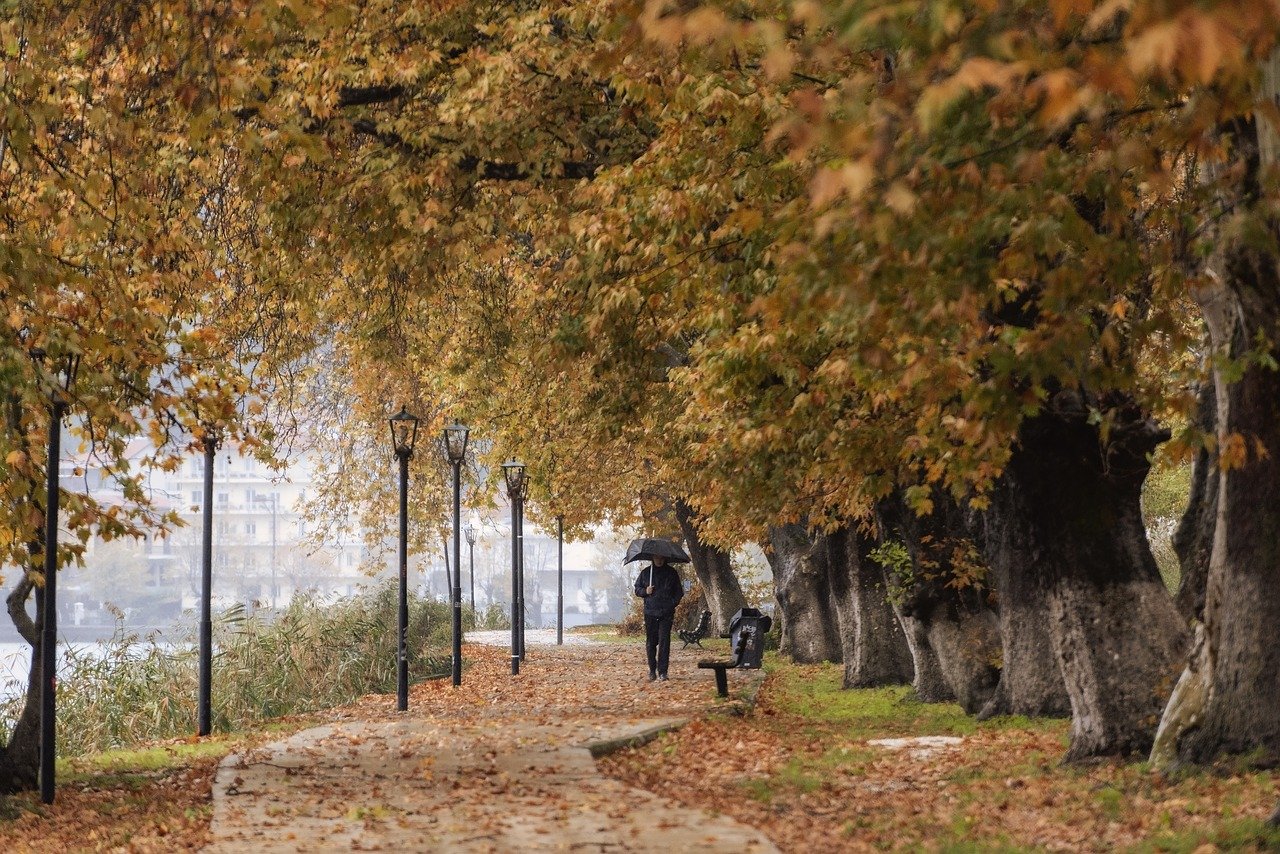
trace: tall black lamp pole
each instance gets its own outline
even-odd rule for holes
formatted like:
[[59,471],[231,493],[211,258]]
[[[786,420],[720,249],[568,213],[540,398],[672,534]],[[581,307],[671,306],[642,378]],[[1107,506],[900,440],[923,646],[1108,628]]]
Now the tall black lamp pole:
[[211,733],[211,662],[212,634],[211,621],[213,480],[215,455],[220,443],[220,437],[213,428],[207,426],[203,440],[204,462],[203,484],[201,566],[201,606],[199,622],[198,703],[198,734],[205,737]]
[[520,560],[519,556],[518,507],[524,479],[524,464],[514,458],[502,464],[511,510],[512,548],[511,552],[512,586],[511,627],[511,668],[513,676],[519,674],[521,655],[519,613],[520,605]]
[[524,662],[526,655],[526,627],[527,617],[526,604],[525,553],[523,528],[524,520],[524,504],[529,488],[529,478],[526,471],[517,500],[517,532],[519,567],[519,597],[520,601],[519,614],[519,658]]
[[476,529],[474,525],[468,524],[464,529],[464,533],[469,546],[470,572],[470,601],[474,618],[475,613],[474,578],[474,549],[477,533]]
[[456,422],[445,429],[445,442],[447,454],[453,469],[453,541],[454,569],[452,589],[452,638],[453,644],[452,667],[452,685],[461,686],[462,655],[461,649],[462,643],[461,563],[460,556],[461,531],[460,514],[460,470],[465,457],[469,433],[468,428]]
[[557,554],[557,645],[563,645],[563,628],[564,618],[563,595],[563,514],[557,514],[557,524],[558,547]]
[[406,711],[408,707],[408,667],[407,644],[408,613],[407,594],[408,483],[409,463],[416,441],[419,419],[402,407],[401,411],[389,419],[394,450],[399,462],[399,600],[397,630],[397,710]]
[[[44,601],[41,646],[42,668],[39,774],[41,801],[52,805],[55,796],[56,716],[56,646],[57,616],[56,603],[57,543],[59,508],[59,467],[61,428],[68,406],[68,395],[78,367],[79,356],[68,356],[63,368],[63,387],[52,390],[46,477],[47,489],[45,512]],[[43,362],[44,351],[32,350],[38,363]]]

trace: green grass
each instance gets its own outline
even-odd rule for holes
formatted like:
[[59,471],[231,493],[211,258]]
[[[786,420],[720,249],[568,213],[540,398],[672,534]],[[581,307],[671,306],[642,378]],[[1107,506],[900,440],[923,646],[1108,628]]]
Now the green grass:
[[[112,750],[88,754],[70,759],[58,759],[57,770],[59,778],[71,780],[92,778],[113,774],[139,774],[189,766],[196,759],[225,756],[244,741],[244,736],[213,735],[194,742],[180,742],[171,744]],[[263,727],[260,731],[267,732],[273,728]]]
[[765,666],[773,679],[773,701],[782,710],[804,718],[812,724],[838,728],[849,738],[887,737],[929,735],[962,735],[974,732],[978,724],[956,704],[925,704],[916,700],[910,686],[893,686],[880,688],[847,690],[841,687],[842,671],[838,667],[803,668],[770,656]]
[[[805,796],[829,786],[827,797],[842,798],[849,778],[881,779],[888,773],[884,751],[861,743],[867,739],[935,735],[1012,735],[969,740],[941,777],[950,806],[912,831],[886,814],[852,814],[839,830],[844,836],[885,848],[928,851],[980,852],[1034,850],[1031,843],[997,818],[1005,810],[1025,809],[1029,799],[1042,821],[1073,827],[1086,820],[1099,832],[1134,821],[1136,804],[1143,803],[1146,839],[1123,849],[1145,854],[1192,851],[1209,844],[1220,850],[1280,851],[1280,830],[1244,813],[1255,812],[1259,799],[1274,804],[1275,774],[1238,770],[1228,777],[1194,772],[1169,777],[1153,774],[1144,763],[1062,764],[1070,733],[1068,721],[1010,716],[979,723],[955,705],[920,703],[907,687],[842,690],[840,665],[801,666],[770,656],[765,659],[770,678],[767,703],[778,715],[756,718],[758,725],[774,729],[784,739],[802,748],[771,773],[738,781],[742,795],[777,810],[795,809]],[[1019,733],[1038,735],[1026,740]]]
[[[839,665],[800,666],[771,655],[764,661],[770,677],[769,704],[784,715],[785,725],[793,734],[798,726],[809,742],[831,745],[821,753],[796,756],[770,775],[741,781],[742,793],[764,804],[817,791],[829,780],[861,776],[886,755],[882,749],[860,744],[867,739],[937,735],[966,736],[981,731],[1021,730],[1066,732],[1066,722],[1010,716],[979,723],[954,703],[921,703],[908,685],[848,690],[841,687],[843,670]],[[980,756],[972,756],[976,761],[951,771],[946,778],[958,800],[954,812],[923,850],[964,852],[1020,850],[1001,833],[983,833],[978,816],[992,807],[991,798],[1013,799],[1016,794],[1002,790],[980,796],[964,791],[967,784],[982,787],[995,773]],[[875,817],[855,816],[841,830],[850,839],[880,835]],[[1026,771],[1038,777],[1055,772],[1059,760],[1028,755]],[[912,845],[898,838],[892,846]]]
[[1131,849],[1136,854],[1153,854],[1157,852],[1169,852],[1173,854],[1189,854],[1205,845],[1216,845],[1218,850],[1231,851],[1280,851],[1280,828],[1268,827],[1265,822],[1254,819],[1242,818],[1224,820],[1209,831],[1166,832],[1152,838]]

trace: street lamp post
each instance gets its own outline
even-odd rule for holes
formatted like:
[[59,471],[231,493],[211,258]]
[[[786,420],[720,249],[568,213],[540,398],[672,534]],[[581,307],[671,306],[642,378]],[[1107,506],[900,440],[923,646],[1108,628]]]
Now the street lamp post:
[[453,637],[452,684],[460,687],[462,658],[461,647],[462,635],[461,572],[460,547],[461,537],[460,508],[460,470],[465,457],[469,433],[468,428],[456,422],[445,429],[445,444],[448,457],[453,469],[453,537],[454,571],[452,588]]
[[474,619],[476,608],[474,590],[474,549],[477,533],[475,526],[469,523],[464,529],[465,537],[469,546],[470,580],[470,601]]
[[563,628],[564,618],[563,595],[563,514],[557,514],[557,542],[558,546],[557,553],[557,645],[563,645]]
[[[57,566],[57,542],[59,507],[59,467],[61,428],[68,406],[68,396],[78,368],[79,357],[68,355],[62,368],[62,388],[55,387],[51,393],[51,399],[46,478],[47,488],[45,511],[44,576],[44,601],[41,646],[42,666],[39,773],[41,802],[52,805],[55,797],[56,713],[56,643],[57,621],[56,598]],[[44,351],[32,350],[38,364],[43,362]]]
[[408,479],[409,463],[416,441],[419,419],[411,414],[402,406],[401,411],[389,419],[394,450],[399,462],[399,600],[397,630],[397,710],[406,711],[408,707],[408,674],[407,641],[408,615],[407,592]]
[[519,615],[520,599],[520,570],[518,522],[518,507],[524,480],[525,465],[514,458],[502,464],[511,510],[512,549],[511,554],[512,586],[511,629],[511,670],[513,675],[519,675],[521,654]]
[[517,531],[519,566],[519,597],[520,601],[519,612],[519,656],[521,661],[525,661],[526,653],[526,623],[527,619],[526,600],[525,557],[525,548],[523,527],[524,521],[524,503],[528,493],[529,485],[529,479],[526,471],[517,500]]
[[198,735],[207,736],[211,731],[211,665],[212,629],[211,625],[212,555],[212,518],[214,465],[216,452],[221,443],[220,436],[212,427],[206,427],[203,443],[204,462],[202,520],[201,567],[201,607],[199,624],[198,701]]

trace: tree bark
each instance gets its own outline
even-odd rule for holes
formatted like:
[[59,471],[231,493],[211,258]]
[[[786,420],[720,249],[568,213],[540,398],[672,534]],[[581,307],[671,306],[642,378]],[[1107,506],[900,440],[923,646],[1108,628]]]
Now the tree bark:
[[894,606],[893,609],[902,629],[912,660],[913,673],[912,684],[916,697],[920,702],[933,703],[955,702],[956,696],[944,674],[938,657],[931,647],[925,625],[904,612],[901,606]]
[[914,674],[911,652],[902,629],[887,600],[883,573],[869,556],[875,541],[863,534],[854,523],[819,538],[826,551],[828,582],[837,619],[844,666],[843,688],[861,688],[910,683]]
[[1016,535],[996,542],[1019,544],[1018,555],[1008,556],[1012,568],[1018,559],[1028,561],[1021,567],[1048,594],[1048,626],[1053,650],[1071,704],[1072,724],[1068,761],[1103,755],[1128,755],[1150,749],[1161,707],[1173,687],[1177,659],[1186,651],[1187,630],[1162,582],[1148,545],[1140,508],[1140,490],[1150,466],[1148,455],[1168,435],[1134,408],[1111,407],[1117,420],[1106,443],[1089,417],[1090,409],[1103,407],[1072,390],[1055,394],[1044,411],[1023,423],[1017,444],[1002,479],[999,511]]
[[831,594],[825,558],[803,526],[793,524],[770,528],[771,555],[770,562],[773,572],[776,598],[783,617],[783,632],[780,651],[799,663],[836,662],[843,660],[837,616],[831,605]]
[[[1223,223],[1217,254],[1210,261],[1209,283],[1195,295],[1201,307],[1214,352],[1215,420],[1221,464],[1217,473],[1217,503],[1204,606],[1202,637],[1163,716],[1161,731],[1173,743],[1152,761],[1167,765],[1170,756],[1204,764],[1225,755],[1249,755],[1260,765],[1274,767],[1280,760],[1280,648],[1274,637],[1280,621],[1280,372],[1274,367],[1280,348],[1280,263],[1274,250],[1280,231],[1257,177],[1280,162],[1280,137],[1267,119],[1261,116],[1225,129],[1239,164],[1244,166],[1233,221]],[[1261,62],[1260,97],[1273,103],[1280,101],[1280,49]],[[1223,369],[1228,358],[1244,370],[1238,381],[1230,382]]]
[[[985,601],[986,593],[957,556],[971,549],[960,508],[946,495],[935,491],[933,513],[919,517],[898,494],[880,503],[876,509],[884,540],[902,540],[911,556],[911,577],[890,577],[890,583],[902,591],[900,614],[918,625],[904,622],[904,630],[914,637],[913,654],[919,656],[925,647],[921,642],[921,632],[954,699],[970,714],[978,713],[994,695],[999,679],[1000,638],[997,618]],[[917,682],[929,677],[930,662],[916,658]]]
[[[1194,463],[1189,501],[1173,537],[1173,546],[1179,561],[1181,578],[1175,600],[1177,606],[1187,623],[1203,620],[1210,559],[1216,519],[1219,479],[1216,445],[1211,449],[1201,448]],[[1216,397],[1212,381],[1202,384],[1198,397],[1198,425],[1207,435],[1215,431]]]
[[[1228,385],[1220,370],[1215,371],[1219,447],[1228,447],[1234,436],[1242,437],[1250,449],[1244,466],[1217,471],[1217,510],[1204,605],[1205,647],[1201,660],[1191,662],[1182,678],[1190,683],[1165,712],[1167,720],[1192,720],[1195,725],[1185,728],[1176,753],[1182,761],[1209,762],[1222,755],[1254,753],[1261,764],[1280,764],[1280,645],[1275,644],[1275,631],[1280,622],[1280,442],[1280,372],[1257,364],[1248,367],[1240,381]],[[1262,331],[1274,341],[1280,328],[1280,277],[1274,257],[1264,257],[1242,248],[1235,251],[1226,266],[1226,286],[1200,295],[1215,345],[1240,358]]]
[[6,600],[7,611],[19,633],[32,647],[26,694],[23,708],[6,745],[0,749],[0,795],[35,789],[38,783],[38,759],[40,708],[40,693],[43,674],[40,631],[42,620],[34,620],[26,613],[26,604],[34,589],[37,615],[42,613],[43,595],[27,575],[10,592]]
[[746,605],[746,600],[731,563],[731,556],[728,552],[705,543],[699,538],[696,513],[688,504],[681,500],[675,500],[675,515],[685,540],[694,569],[708,606],[712,613],[712,627],[717,634],[728,632],[730,618]]
[[1002,662],[999,685],[991,700],[979,713],[979,718],[986,719],[999,714],[1018,714],[1030,716],[1067,716],[1070,712],[1070,702],[1053,647],[1049,625],[1050,596],[1041,576],[1032,569],[1041,558],[1036,550],[1038,545],[1028,515],[1018,503],[1016,493],[1001,481],[993,491],[990,508],[980,517],[984,558],[989,568],[997,599],[1002,652]]

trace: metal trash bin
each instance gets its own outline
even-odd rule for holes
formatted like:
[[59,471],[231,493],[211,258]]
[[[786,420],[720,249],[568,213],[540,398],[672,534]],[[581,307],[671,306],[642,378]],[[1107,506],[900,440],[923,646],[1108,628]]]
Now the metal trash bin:
[[757,669],[761,667],[765,644],[765,636],[772,624],[772,619],[755,608],[742,608],[731,619],[729,629],[731,648],[734,652],[741,651],[737,667],[741,669]]

